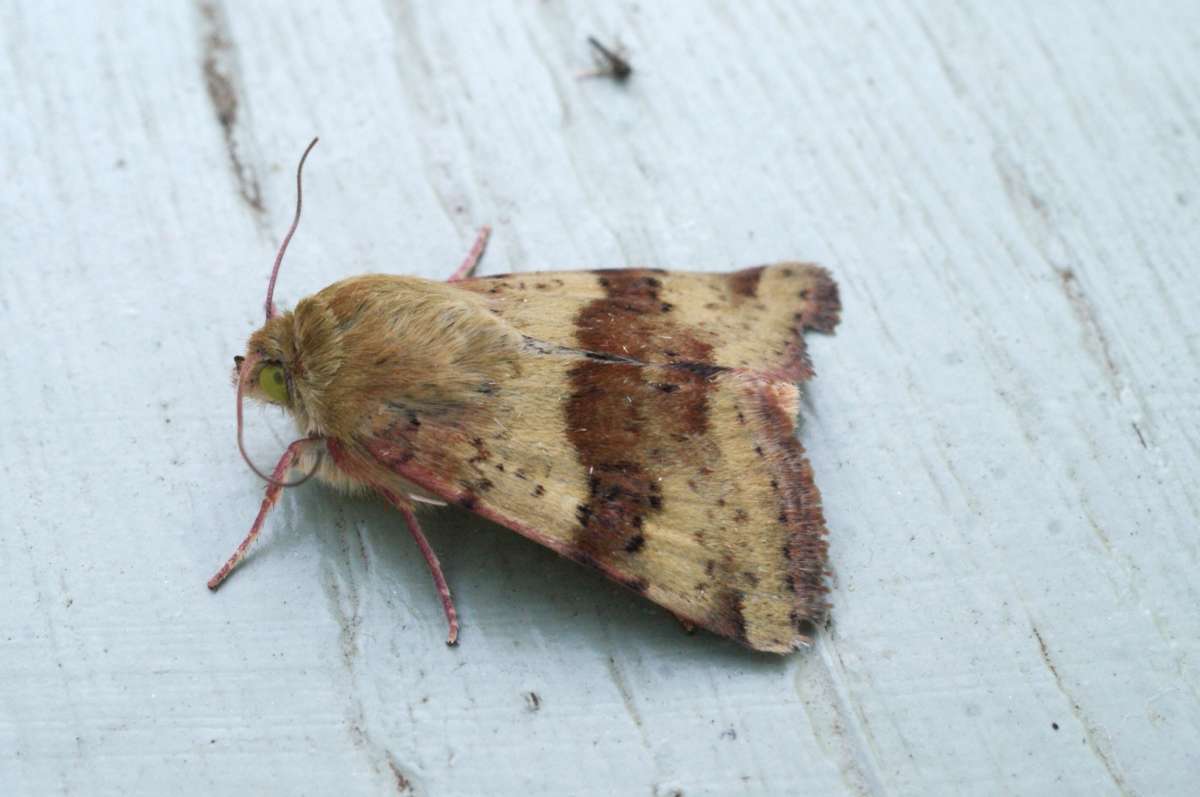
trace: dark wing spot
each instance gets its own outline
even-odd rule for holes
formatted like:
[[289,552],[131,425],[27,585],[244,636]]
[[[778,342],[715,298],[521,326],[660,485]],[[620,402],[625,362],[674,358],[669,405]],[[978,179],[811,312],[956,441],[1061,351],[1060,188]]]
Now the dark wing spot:
[[760,266],[744,269],[729,275],[728,280],[730,288],[735,295],[748,298],[753,298],[757,296],[758,290],[764,267]]
[[622,580],[621,583],[628,588],[640,594],[646,593],[649,587],[649,582],[644,578],[639,577]]
[[714,608],[709,627],[718,633],[736,640],[744,644],[747,644],[746,629],[746,620],[744,614],[744,594],[741,590],[727,589],[721,593]]
[[727,367],[698,362],[678,362],[671,364],[672,368],[680,369],[696,375],[704,379],[709,379],[720,373],[729,370]]
[[[712,346],[697,337],[700,333],[663,316],[674,308],[659,297],[664,282],[655,273],[638,269],[607,271],[597,274],[597,282],[606,295],[583,306],[574,322],[577,347],[588,354],[569,371],[570,391],[566,405],[568,436],[588,474],[588,501],[577,509],[576,546],[601,563],[622,562],[621,553],[641,549],[644,519],[663,510],[664,500],[656,469],[660,462],[678,460],[696,437],[709,432],[709,380],[726,369],[711,363]],[[642,363],[662,363],[681,358],[679,364],[646,368]]]

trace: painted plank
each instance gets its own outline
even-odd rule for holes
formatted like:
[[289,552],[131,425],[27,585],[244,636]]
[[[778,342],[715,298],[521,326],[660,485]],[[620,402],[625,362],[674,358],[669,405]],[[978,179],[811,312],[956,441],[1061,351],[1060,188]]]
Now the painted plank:
[[[1195,89],[1200,8],[1193,3],[823,3],[757,3],[123,4],[12,4],[1,29],[0,366],[0,581],[0,785],[6,793],[251,792],[469,794],[1061,793],[1185,794],[1200,772],[1197,474],[1200,470],[1200,279],[1192,263],[1200,244],[1200,114]],[[289,304],[342,276],[376,270],[440,276],[457,264],[479,224],[496,227],[483,272],[630,265],[716,270],[792,258],[819,260],[837,275],[846,309],[837,336],[813,341],[817,377],[806,394],[803,432],[830,520],[835,616],[812,650],[786,658],[760,657],[706,635],[685,636],[669,616],[528,542],[455,511],[430,528],[465,619],[461,647],[445,649],[443,619],[417,551],[387,508],[306,485],[285,495],[264,542],[218,595],[203,584],[247,528],[262,488],[236,457],[228,364],[258,321],[269,261],[292,212],[292,164],[312,134],[323,136],[307,173],[305,218],[282,274],[278,297]],[[624,45],[637,73],[626,85],[575,77],[591,65],[586,36]],[[279,419],[257,416],[267,450]]]

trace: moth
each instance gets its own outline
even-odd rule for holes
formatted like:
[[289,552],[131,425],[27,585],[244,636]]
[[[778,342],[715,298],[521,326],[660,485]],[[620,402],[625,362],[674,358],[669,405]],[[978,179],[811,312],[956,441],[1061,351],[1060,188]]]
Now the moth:
[[444,282],[387,274],[371,274],[338,281],[281,313],[272,300],[280,263],[301,217],[303,166],[315,139],[298,166],[296,215],[275,259],[265,301],[266,323],[249,337],[244,357],[236,357],[238,448],[254,470],[243,444],[243,404],[246,397],[286,408],[303,436],[288,446],[271,473],[260,509],[245,539],[207,586],[215,590],[243,558],[283,490],[312,476],[343,491],[376,493],[399,511],[426,560],[448,621],[448,645],[457,642],[459,623],[449,587],[418,518],[433,505],[455,505],[509,528],[647,597],[682,620],[762,651],[785,653],[804,643],[826,614],[827,542],[820,496],[796,431],[800,395],[797,384],[814,375],[802,335],[807,329],[832,333],[841,313],[837,287],[826,271],[814,265],[786,262],[723,274],[636,269],[472,276],[488,237],[484,227],[464,263]]

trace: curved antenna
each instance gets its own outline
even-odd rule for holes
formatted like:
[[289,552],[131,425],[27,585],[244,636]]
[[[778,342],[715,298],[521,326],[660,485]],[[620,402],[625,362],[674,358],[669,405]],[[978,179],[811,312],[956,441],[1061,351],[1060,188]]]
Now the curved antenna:
[[312,469],[305,475],[299,479],[291,482],[284,482],[278,481],[258,468],[249,456],[244,444],[243,419],[244,389],[255,367],[262,358],[256,353],[245,358],[240,364],[237,387],[237,441],[239,450],[244,460],[253,472],[269,484],[284,487],[293,487],[301,485],[315,475],[321,464],[322,454],[318,452],[317,460]]
[[308,155],[320,139],[316,136],[308,145],[303,154],[298,165],[296,177],[297,191],[297,199],[294,219],[277,253],[271,274],[264,307],[266,319],[269,320],[276,316],[276,310],[272,300],[278,274],[284,254],[297,228],[300,219],[302,204],[302,171]]

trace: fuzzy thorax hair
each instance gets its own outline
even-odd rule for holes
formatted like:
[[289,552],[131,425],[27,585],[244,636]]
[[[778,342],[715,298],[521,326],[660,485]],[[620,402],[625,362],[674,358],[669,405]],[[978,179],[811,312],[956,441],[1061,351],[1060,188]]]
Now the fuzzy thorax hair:
[[[248,355],[257,354],[261,363],[279,362],[288,378],[289,410],[305,435],[351,439],[369,427],[380,408],[402,406],[423,414],[442,415],[464,409],[486,398],[488,385],[517,372],[521,336],[490,313],[480,298],[444,284],[409,277],[370,274],[341,281],[299,302],[295,309],[272,318],[248,339]],[[269,402],[252,375],[250,396]]]

